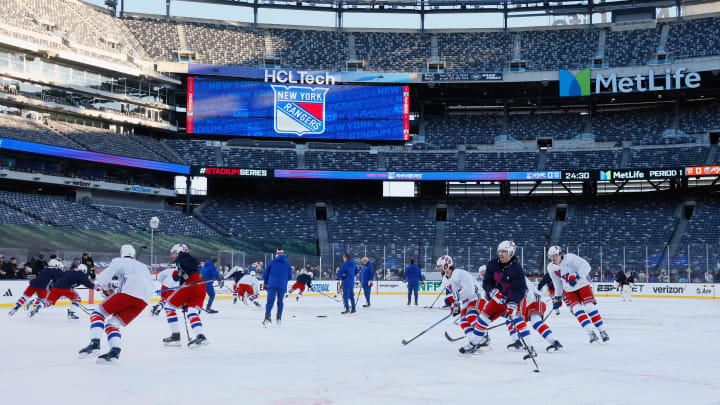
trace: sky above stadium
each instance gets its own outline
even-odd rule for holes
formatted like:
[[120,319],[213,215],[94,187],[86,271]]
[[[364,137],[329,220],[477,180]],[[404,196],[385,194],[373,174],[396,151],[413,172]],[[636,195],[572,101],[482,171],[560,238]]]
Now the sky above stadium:
[[[253,13],[251,8],[186,2],[173,0],[171,4],[171,15],[176,16],[247,22],[253,22]],[[420,16],[411,14],[343,13],[343,26],[347,28],[401,28],[420,29]],[[332,27],[336,26],[336,13],[286,10],[270,10],[260,8],[259,13],[259,23],[289,25],[327,26]],[[502,13],[496,14],[464,14],[426,15],[425,25],[426,29],[443,28],[503,28]],[[576,24],[586,24],[585,16],[546,16],[541,17],[517,17],[509,19],[508,23],[510,27]],[[165,15],[165,0],[125,0],[125,12],[132,12]],[[594,15],[594,23],[605,22],[609,16]],[[104,7],[104,0],[84,0],[90,3]]]

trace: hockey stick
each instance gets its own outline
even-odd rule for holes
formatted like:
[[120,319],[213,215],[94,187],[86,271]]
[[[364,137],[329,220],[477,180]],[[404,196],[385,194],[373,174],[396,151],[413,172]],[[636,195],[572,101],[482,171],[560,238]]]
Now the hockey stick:
[[408,340],[403,339],[402,342],[403,345],[406,345],[413,341],[427,332],[433,328],[447,319],[452,316],[452,313],[450,313],[426,329],[424,330],[414,337],[412,339]]
[[427,309],[433,308],[433,307],[441,295],[442,295],[443,291],[441,290],[433,302],[430,306],[426,306],[423,308],[429,308]]
[[86,307],[83,305],[79,303],[78,302],[78,307],[84,312],[88,315],[91,315],[94,310]]
[[[459,341],[460,340],[464,338],[466,336],[461,336],[457,338],[454,338],[450,336],[446,331],[445,333],[445,337],[451,342]],[[507,325],[503,322],[489,327],[486,329],[487,331],[503,326]]]
[[160,290],[156,290],[155,293],[158,294],[163,292],[176,290],[192,286],[210,283],[211,283],[220,279],[210,279],[212,280],[207,280],[205,281],[188,284],[184,284],[179,286]]
[[184,317],[185,329],[186,327],[186,332],[188,339],[188,345],[192,340],[189,334],[188,324],[187,315],[187,307],[185,306],[183,306],[182,310]]
[[328,295],[320,291],[313,290],[316,292],[322,295],[327,297],[332,300],[339,303],[340,301],[339,300]]
[[535,358],[534,352],[534,348],[528,346],[524,339],[521,335],[516,326],[512,321],[510,321],[518,337],[528,354],[523,356],[523,361],[530,357],[535,366],[534,372],[539,373],[539,368]]

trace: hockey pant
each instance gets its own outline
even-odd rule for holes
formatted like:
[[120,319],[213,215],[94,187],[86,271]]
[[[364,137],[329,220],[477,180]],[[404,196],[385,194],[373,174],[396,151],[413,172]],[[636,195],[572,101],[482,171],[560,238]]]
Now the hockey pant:
[[[187,318],[193,331],[196,336],[203,333],[203,326],[199,314],[205,299],[206,289],[205,284],[197,284],[186,287],[182,287],[174,291],[168,300],[165,306],[165,310],[167,321],[172,333],[179,333],[180,329],[178,319],[177,309],[186,304],[187,310]],[[196,273],[194,273],[186,280],[187,284],[200,283],[204,280]]]
[[597,302],[590,286],[586,286],[576,291],[565,293],[566,301],[569,308],[580,324],[587,333],[593,332],[593,325],[600,331],[604,330],[602,326],[603,324],[602,318],[597,308]]
[[39,289],[29,285],[24,291],[22,296],[18,300],[15,305],[15,306],[19,308],[26,304],[34,294],[37,294],[39,300],[45,300],[48,295],[48,289]]

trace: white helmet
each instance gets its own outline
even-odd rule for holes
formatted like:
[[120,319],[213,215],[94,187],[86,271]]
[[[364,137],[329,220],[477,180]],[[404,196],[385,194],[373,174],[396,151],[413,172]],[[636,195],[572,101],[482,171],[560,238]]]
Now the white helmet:
[[483,265],[479,267],[479,273],[481,273],[485,271],[486,271],[486,265]]
[[242,272],[242,268],[239,266],[233,266],[231,270],[232,272],[236,272],[238,271]]
[[513,256],[516,249],[516,245],[511,241],[509,241],[505,240],[507,241],[502,241],[498,246],[497,251],[506,251],[508,255],[509,256]]
[[86,265],[84,264],[80,264],[77,266],[77,270],[83,272],[83,273],[87,273],[88,269]]
[[124,257],[128,257],[135,258],[136,254],[136,252],[133,246],[128,244],[126,245],[122,245],[120,251],[120,256],[124,258]]
[[255,277],[256,276],[256,272],[255,271],[251,271],[250,273],[250,277],[251,276]]
[[438,266],[441,266],[448,265],[448,267],[453,265],[454,263],[454,261],[452,257],[448,255],[444,255],[440,257],[437,262]]
[[558,256],[562,254],[562,250],[561,247],[557,246],[551,246],[548,250],[548,257],[555,255],[559,255]]
[[171,253],[176,252],[174,253],[179,253],[183,252],[186,253],[188,252],[188,248],[186,245],[182,244],[175,244],[171,249]]
[[53,268],[63,269],[64,268],[63,264],[60,260],[56,259],[51,259],[48,263],[48,267]]

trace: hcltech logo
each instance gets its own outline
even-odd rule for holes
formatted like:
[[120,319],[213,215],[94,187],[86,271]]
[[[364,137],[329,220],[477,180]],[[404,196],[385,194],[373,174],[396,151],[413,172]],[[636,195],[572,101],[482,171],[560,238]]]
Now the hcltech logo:
[[560,97],[577,96],[586,96],[590,95],[590,75],[591,73],[589,68],[580,71],[577,75],[574,75],[568,71],[561,69],[559,72]]

